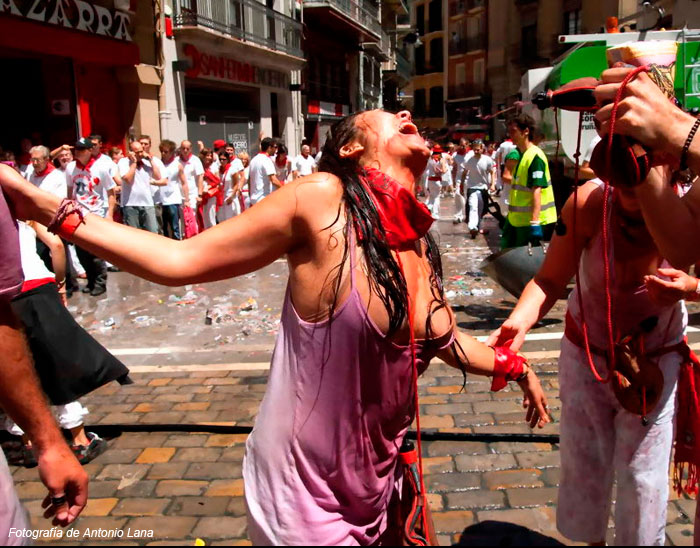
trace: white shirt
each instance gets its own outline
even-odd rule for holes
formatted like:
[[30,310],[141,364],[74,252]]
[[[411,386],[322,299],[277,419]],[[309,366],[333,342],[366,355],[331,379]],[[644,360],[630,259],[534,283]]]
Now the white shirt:
[[255,204],[273,192],[273,186],[269,176],[276,175],[276,170],[272,158],[268,155],[264,153],[259,153],[251,159],[249,166],[249,174],[250,196],[251,204]]
[[131,163],[129,158],[122,158],[118,164],[119,172],[122,177],[122,182],[121,203],[122,207],[151,207],[154,205],[150,183],[153,178],[153,170],[151,165],[145,159],[140,167],[137,165],[132,182],[130,184],[124,177],[129,171],[131,167]]
[[464,174],[466,162],[474,156],[474,153],[471,149],[464,154],[457,152],[453,158],[456,166],[456,183],[460,183]]
[[18,164],[18,167],[19,171],[23,178],[28,179],[31,175],[33,172],[33,166],[30,162],[30,164]]
[[273,160],[276,171],[276,175],[280,183],[283,184],[286,182],[290,175],[292,170],[290,169],[291,165],[291,161],[287,160],[284,164],[280,166],[277,162],[276,157]]
[[305,158],[301,154],[297,156],[294,162],[294,170],[297,171],[299,176],[305,176],[309,175],[313,173],[313,169],[317,166],[316,160],[310,155]]
[[204,168],[199,158],[192,154],[187,161],[184,161],[181,156],[178,156],[178,160],[183,167],[188,187],[188,205],[193,208],[196,208],[198,195],[197,177],[204,174]]
[[31,174],[28,178],[29,181],[40,189],[50,193],[62,199],[67,197],[67,185],[65,173],[59,169],[53,168],[53,165],[49,164],[41,177],[33,169]]
[[25,281],[40,280],[48,278],[55,279],[55,274],[50,271],[38,254],[36,250],[36,231],[22,221],[18,222],[21,263]]
[[162,166],[161,171],[161,178],[167,178],[168,182],[166,186],[159,187],[160,191],[160,197],[164,206],[169,205],[181,205],[183,201],[183,197],[179,175],[180,164],[175,157],[167,166],[161,161]]
[[66,168],[65,172],[69,196],[76,201],[85,209],[91,213],[106,217],[108,210],[108,191],[116,187],[112,175],[104,164],[100,164],[90,160],[87,166],[79,165],[74,159]]
[[496,151],[495,156],[495,160],[498,166],[504,166],[506,158],[510,152],[511,152],[517,147],[511,140],[507,140],[501,143]]
[[489,189],[491,182],[491,174],[493,171],[495,165],[493,159],[485,154],[482,154],[478,158],[475,154],[465,165],[465,169],[468,170],[467,181],[467,187],[471,189],[473,188],[480,189]]
[[[440,165],[440,161],[436,161],[432,157],[428,162],[426,169],[428,179],[429,178],[436,177],[440,177],[443,175],[437,170]],[[429,181],[429,183],[436,184],[434,183],[440,184],[440,181]]]
[[452,186],[452,170],[454,159],[449,153],[445,152],[442,155],[443,164],[448,168],[442,175],[442,179],[443,185],[448,186]]
[[[163,187],[155,185],[150,185],[152,197],[154,204],[163,204],[162,191]],[[158,169],[161,176],[161,179],[165,177],[164,172],[164,166],[162,162],[158,157],[152,156],[153,163]],[[148,159],[143,161],[147,164],[149,163]]]

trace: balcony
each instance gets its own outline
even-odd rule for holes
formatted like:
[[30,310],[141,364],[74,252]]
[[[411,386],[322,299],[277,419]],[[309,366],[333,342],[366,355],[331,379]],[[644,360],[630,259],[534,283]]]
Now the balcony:
[[484,50],[486,50],[488,46],[486,35],[479,35],[479,36],[464,38],[450,39],[449,44],[449,55],[457,55]]
[[365,83],[362,90],[364,95],[369,98],[378,99],[381,95],[381,87],[375,86]]
[[485,7],[485,0],[454,0],[449,3],[448,11],[449,17],[452,17],[467,13],[471,11],[476,9]]
[[326,102],[346,104],[350,104],[350,95],[348,86],[341,86],[333,85],[325,81],[320,81],[308,80],[305,85],[307,95],[309,99],[318,100]]
[[[379,16],[379,11],[376,6],[365,0],[304,0],[303,4],[305,15],[316,10],[328,10],[340,15],[352,25],[359,25],[364,32],[365,35],[361,42],[369,42],[371,38],[380,39],[382,31]],[[368,32],[370,36],[366,36]]]
[[301,48],[302,30],[301,23],[254,0],[175,0],[175,5],[174,29],[202,27],[244,42],[247,42],[299,58],[305,57]]
[[452,85],[448,87],[448,101],[457,100],[480,97],[485,95],[485,83],[468,83],[466,84],[462,84]]
[[363,43],[362,46],[364,51],[372,54],[383,61],[388,61],[391,56],[391,40],[388,34],[383,30],[381,30],[379,40],[375,40]]

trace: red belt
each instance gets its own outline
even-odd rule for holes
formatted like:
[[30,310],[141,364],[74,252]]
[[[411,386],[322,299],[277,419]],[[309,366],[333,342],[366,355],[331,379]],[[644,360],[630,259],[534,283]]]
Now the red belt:
[[37,279],[25,281],[22,286],[21,292],[26,292],[51,283],[56,284],[55,278],[40,278],[42,279]]
[[428,180],[433,181],[440,181],[442,180],[441,177],[435,176],[431,177],[428,177]]

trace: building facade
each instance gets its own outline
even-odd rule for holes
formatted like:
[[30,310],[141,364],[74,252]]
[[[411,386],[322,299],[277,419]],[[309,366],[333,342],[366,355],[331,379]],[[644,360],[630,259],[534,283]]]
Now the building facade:
[[173,0],[162,12],[163,28],[162,38],[164,83],[160,96],[160,122],[162,136],[178,142],[186,138],[193,142],[201,141],[209,147],[216,138],[234,143],[237,150],[256,152],[260,135],[280,138],[294,154],[301,138],[300,72],[305,63],[301,46],[302,28],[296,3],[290,0]]
[[303,49],[308,62],[302,74],[304,125],[304,136],[314,152],[320,150],[333,123],[348,114],[355,111],[382,107],[382,62],[386,60],[389,46],[388,35],[382,30],[380,4],[374,0],[304,0],[302,14],[304,29]]
[[156,67],[158,54],[151,4],[134,0],[56,0],[44,2],[16,0],[5,0],[0,5],[0,57],[5,74],[12,78],[0,90],[0,99],[5,107],[0,132],[0,147],[18,152],[19,142],[23,138],[52,147],[74,142],[78,136],[100,133],[108,145],[124,146],[128,135],[134,132],[157,132],[159,75]]

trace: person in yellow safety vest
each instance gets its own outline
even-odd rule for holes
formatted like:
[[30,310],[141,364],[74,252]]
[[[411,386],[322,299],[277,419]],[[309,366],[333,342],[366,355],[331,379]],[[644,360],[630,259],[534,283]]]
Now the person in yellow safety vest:
[[501,237],[501,249],[540,243],[551,239],[557,219],[557,215],[549,168],[546,156],[531,140],[535,130],[535,122],[529,115],[521,114],[510,121],[508,125],[509,136],[516,145],[521,157],[514,172],[509,197],[509,213]]

